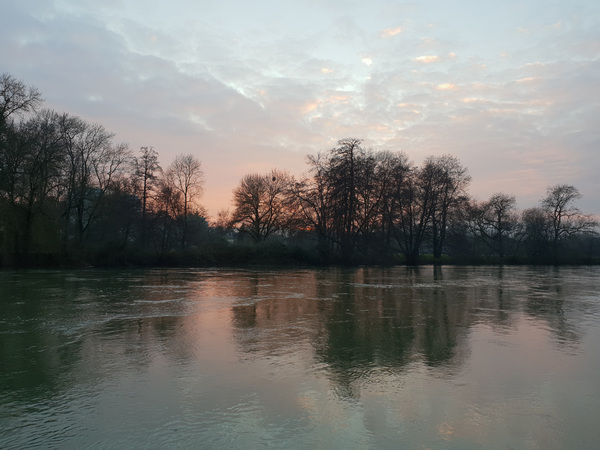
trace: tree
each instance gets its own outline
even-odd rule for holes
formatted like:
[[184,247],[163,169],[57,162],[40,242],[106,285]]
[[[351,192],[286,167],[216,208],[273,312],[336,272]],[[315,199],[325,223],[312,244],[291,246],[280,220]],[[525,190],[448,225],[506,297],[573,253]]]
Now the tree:
[[234,209],[232,215],[231,224],[240,226],[240,230],[248,234],[255,243],[264,241],[274,233],[286,229],[290,223],[292,199],[290,193],[292,179],[287,172],[274,169],[265,175],[255,174],[250,174],[243,177],[238,187],[234,189],[233,195]]
[[6,73],[0,75],[0,132],[13,115],[21,115],[25,113],[35,111],[41,104],[43,100],[40,93],[37,88],[25,85],[22,81],[18,80]]
[[190,214],[198,211],[199,207],[194,208],[196,199],[202,194],[204,180],[202,166],[200,161],[190,154],[179,154],[167,170],[167,179],[169,184],[180,197],[182,206],[182,211],[181,218],[183,223],[181,237],[181,248],[185,250],[188,228],[188,218]]
[[327,182],[327,162],[323,153],[319,152],[316,156],[308,155],[309,173],[300,180],[291,184],[291,191],[294,210],[300,227],[317,235],[318,242],[318,251],[323,262],[329,258],[331,247],[334,241],[330,217],[331,215],[330,186]]
[[124,251],[132,240],[132,233],[139,221],[141,206],[141,200],[137,195],[129,173],[120,173],[113,179],[111,187],[102,198],[102,211],[98,216],[91,234],[88,238],[88,243],[93,244],[105,252],[111,253]]
[[398,198],[394,192],[404,180],[410,165],[406,156],[400,152],[395,153],[386,151],[374,152],[362,149],[359,139],[346,139],[338,141],[338,146],[325,153],[319,153],[315,156],[308,156],[309,174],[293,185],[294,209],[303,229],[314,233],[318,238],[318,248],[322,260],[327,261],[329,256],[334,255],[344,262],[349,263],[358,255],[363,258],[377,254],[378,258],[391,252],[390,242],[398,210]]
[[60,141],[57,124],[57,114],[52,111],[46,110],[35,115],[26,121],[19,124],[18,129],[19,138],[15,146],[19,156],[12,159],[15,164],[12,168],[11,181],[12,191],[9,196],[11,202],[13,219],[19,223],[15,236],[16,252],[21,255],[28,255],[32,244],[34,228],[37,224],[39,214],[49,215],[46,206],[50,196],[54,197],[54,205],[58,199],[58,187],[65,157]]
[[392,226],[394,236],[409,265],[417,264],[420,252],[421,246],[425,239],[426,233],[431,222],[434,198],[432,190],[431,176],[418,168],[413,168],[405,174],[403,181],[394,193],[396,206]]
[[[36,88],[27,86],[7,73],[2,73],[0,77],[0,233],[8,246],[12,247],[9,253],[26,251],[19,242],[19,237],[23,237],[22,230],[16,221],[18,212],[16,208],[17,204],[22,204],[15,189],[25,185],[18,186],[24,175],[23,166],[26,162],[25,148],[31,141],[31,136],[26,137],[22,135],[23,129],[18,127],[13,120],[16,116],[21,117],[28,113],[36,111],[42,102],[41,94]],[[29,233],[25,231],[24,244],[28,248]]]
[[100,214],[102,213],[103,197],[113,188],[117,176],[128,168],[131,158],[131,152],[125,144],[113,145],[112,141],[114,134],[109,132],[101,125],[87,123],[80,118],[63,114],[59,119],[61,138],[67,157],[67,162],[64,175],[65,209],[64,213],[65,221],[65,244],[70,234],[69,229],[74,222],[76,242],[81,247]]
[[176,192],[172,182],[168,179],[167,174],[163,174],[158,181],[156,197],[156,209],[157,221],[156,232],[152,234],[156,239],[155,246],[159,248],[161,256],[165,254],[175,241],[181,245],[181,237],[175,240],[174,222],[177,217],[181,217],[183,210],[181,202],[181,196]]
[[[503,259],[507,250],[509,239],[514,237],[519,225],[519,221],[515,212],[516,206],[516,200],[515,196],[502,193],[495,193],[486,201],[481,203],[471,202],[468,207],[466,223],[467,222],[470,230],[477,240],[481,241],[494,254]],[[513,254],[517,250],[514,245]]]
[[395,220],[398,214],[399,198],[395,195],[406,181],[407,174],[411,171],[411,164],[407,156],[401,152],[382,151],[372,154],[367,154],[366,164],[360,164],[364,168],[360,172],[358,187],[359,191],[360,207],[359,213],[363,256],[370,254],[380,260],[384,256],[392,257],[395,249],[392,243]]
[[[63,250],[66,250],[67,245],[71,235],[72,222],[75,222],[75,212],[78,204],[83,203],[79,201],[86,189],[88,176],[86,176],[85,163],[82,168],[82,159],[78,149],[78,140],[83,133],[87,125],[83,120],[78,117],[63,113],[57,119],[59,132],[62,146],[66,156],[66,161],[64,165],[60,189],[60,195],[63,199],[64,205],[62,215],[64,222],[62,233],[62,240]],[[84,187],[80,186],[84,183]]]
[[364,255],[370,248],[377,228],[379,224],[380,212],[379,207],[390,180],[388,176],[390,174],[382,168],[387,161],[385,153],[375,153],[370,151],[366,151],[356,159],[355,182],[355,224],[352,245]]
[[551,236],[551,228],[547,212],[540,207],[533,207],[523,211],[522,216],[522,220],[525,231],[525,243],[529,252],[529,256],[535,261],[544,260],[550,246]]
[[354,138],[338,140],[338,146],[330,151],[326,174],[326,179],[329,186],[332,225],[340,250],[342,260],[346,262],[352,261],[357,234],[358,225],[357,220],[357,183],[359,167],[359,162],[366,154],[361,146],[362,140]]
[[546,212],[550,226],[550,241],[555,262],[558,256],[558,252],[559,242],[566,237],[593,231],[598,224],[591,216],[582,214],[580,210],[574,205],[575,201],[582,197],[580,193],[574,186],[565,184],[561,184],[548,187],[546,195],[541,201],[541,208]]
[[439,157],[430,157],[425,160],[422,170],[423,181],[429,185],[426,190],[430,190],[432,198],[431,223],[433,254],[435,258],[441,258],[450,221],[463,206],[467,198],[466,190],[471,180],[466,168],[462,166],[456,157],[449,155],[444,155]]
[[141,198],[141,214],[140,235],[141,245],[146,246],[148,201],[152,193],[157,187],[157,176],[162,170],[158,161],[158,152],[152,147],[140,147],[140,157],[134,158],[134,170],[133,175],[135,188]]

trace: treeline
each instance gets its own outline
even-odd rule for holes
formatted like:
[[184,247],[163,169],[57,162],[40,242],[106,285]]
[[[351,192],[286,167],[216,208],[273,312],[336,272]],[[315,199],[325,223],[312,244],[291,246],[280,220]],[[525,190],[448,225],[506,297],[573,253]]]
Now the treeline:
[[42,102],[40,92],[5,73],[0,80],[0,265],[16,266],[95,263],[100,264],[145,263],[148,255],[164,257],[174,251],[188,248],[190,242],[198,241],[198,234],[207,234],[208,227],[202,209],[196,206],[204,184],[201,162],[191,155],[179,155],[165,171],[158,164],[158,154],[152,147],[143,147],[137,156],[125,144],[114,143],[114,135],[101,125],[91,123],[70,114],[38,109]]
[[414,264],[428,262],[533,263],[592,263],[600,260],[596,221],[579,211],[575,204],[580,195],[575,187],[567,185],[551,186],[538,207],[518,212],[514,195],[500,193],[483,202],[472,200],[468,192],[470,177],[466,168],[454,156],[429,157],[418,167],[403,152],[365,150],[360,139],[343,139],[331,150],[307,157],[307,175],[297,178],[282,170],[244,176],[233,192],[233,211],[223,210],[210,224],[199,201],[204,186],[202,163],[192,155],[179,155],[166,170],[160,166],[156,149],[144,146],[135,154],[124,144],[114,143],[114,135],[101,126],[68,114],[40,109],[42,101],[39,91],[4,73],[0,78],[0,266],[18,266],[86,264],[103,265],[221,265],[254,263],[339,264]]
[[532,263],[591,263],[600,261],[600,244],[596,230],[597,224],[593,217],[581,213],[575,204],[580,194],[574,186],[558,185],[549,187],[539,206],[520,212],[516,209],[516,197],[503,193],[494,194],[488,201],[477,201],[469,198],[468,187],[471,180],[467,170],[456,157],[449,155],[428,157],[420,166],[415,166],[403,152],[371,151],[364,149],[359,139],[343,139],[333,149],[308,158],[309,173],[298,181],[287,173],[276,170],[264,175],[255,174],[244,177],[234,192],[234,209],[227,222],[258,244],[275,234],[293,239],[301,235],[311,236],[318,261],[326,263],[398,263],[415,264],[423,262]]

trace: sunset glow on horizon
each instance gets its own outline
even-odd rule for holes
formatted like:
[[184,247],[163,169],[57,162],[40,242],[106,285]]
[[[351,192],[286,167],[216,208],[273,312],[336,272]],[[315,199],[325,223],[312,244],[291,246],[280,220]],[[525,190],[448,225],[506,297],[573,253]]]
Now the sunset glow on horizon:
[[288,2],[193,2],[186,0],[150,4],[137,0],[107,1],[25,0],[3,4],[0,20],[0,73],[7,73],[40,90],[45,100],[43,107],[76,115],[90,122],[100,123],[135,152],[142,146],[152,146],[159,152],[161,165],[166,168],[179,153],[192,154],[202,161],[206,181],[202,203],[211,215],[231,207],[231,192],[245,174],[278,168],[299,176],[306,170],[305,155],[332,148],[339,138],[363,138],[366,149],[403,151],[417,164],[430,155],[450,154],[459,158],[472,176],[470,194],[484,200],[497,191],[516,195],[519,209],[535,205],[551,184],[572,184],[584,195],[578,204],[585,213],[600,215],[600,190],[597,178],[600,167],[600,3],[589,0],[549,4],[538,1],[497,3],[423,1],[405,4],[384,0],[369,3],[303,0]]

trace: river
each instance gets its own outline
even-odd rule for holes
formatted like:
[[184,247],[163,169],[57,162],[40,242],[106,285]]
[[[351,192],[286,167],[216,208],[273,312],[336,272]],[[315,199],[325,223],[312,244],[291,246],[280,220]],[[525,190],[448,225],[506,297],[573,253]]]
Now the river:
[[521,449],[600,448],[600,267],[451,267],[257,270],[198,269],[15,271],[0,271],[0,448],[87,448],[324,449],[517,448]]

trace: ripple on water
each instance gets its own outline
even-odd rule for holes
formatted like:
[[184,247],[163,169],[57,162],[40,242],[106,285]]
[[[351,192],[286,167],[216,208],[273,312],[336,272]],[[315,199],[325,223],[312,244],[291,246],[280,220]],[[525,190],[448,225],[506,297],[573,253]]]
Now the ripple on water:
[[134,300],[134,303],[145,304],[160,304],[175,303],[184,301],[187,299],[184,297],[179,297],[177,298],[168,299],[160,300],[148,300],[140,299]]

